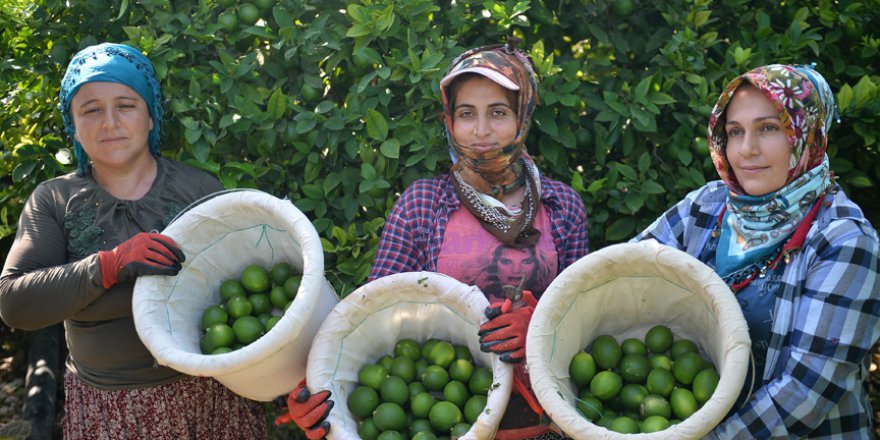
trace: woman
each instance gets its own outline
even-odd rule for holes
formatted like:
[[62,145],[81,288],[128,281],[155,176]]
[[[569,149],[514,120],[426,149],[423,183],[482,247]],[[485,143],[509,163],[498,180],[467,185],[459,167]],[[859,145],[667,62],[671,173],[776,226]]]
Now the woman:
[[[549,274],[547,280],[587,253],[586,213],[581,198],[568,186],[542,175],[526,152],[525,143],[537,99],[537,83],[531,60],[512,43],[473,49],[456,58],[440,84],[444,109],[447,140],[454,164],[448,174],[416,181],[405,190],[390,213],[383,231],[369,281],[391,274],[412,271],[440,272],[461,280],[477,279],[477,269],[487,250],[503,245],[540,254],[545,266],[536,270]],[[521,362],[523,358],[525,333],[533,308],[526,306],[502,314],[483,326],[481,338],[486,349],[502,354],[503,361]],[[528,390],[523,389],[524,394],[513,394],[497,435],[497,439],[560,438],[540,421],[539,407],[533,410],[527,402]],[[305,386],[291,392],[291,418],[305,429],[310,438],[318,438],[330,428],[323,419],[329,410],[326,405],[329,393],[325,390],[310,397]],[[496,304],[488,313],[491,318],[500,312]],[[534,294],[539,297],[546,285],[542,285]],[[527,386],[528,381],[520,376],[519,384]],[[477,284],[481,289],[489,286]]]
[[507,298],[504,292],[504,286],[518,287],[531,292],[543,292],[551,281],[545,270],[538,270],[549,266],[545,261],[541,261],[540,254],[536,254],[534,248],[518,248],[504,244],[497,246],[491,254],[487,256],[490,260],[479,271],[479,276],[473,280],[462,280],[468,284],[484,286],[481,289],[491,302],[502,302]]
[[712,112],[708,131],[711,156],[722,181],[711,182],[690,194],[633,240],[652,239],[685,251],[714,268],[735,293],[749,326],[755,364],[734,410],[708,438],[872,438],[872,412],[867,395],[868,353],[880,334],[880,288],[878,235],[857,205],[835,184],[826,154],[827,136],[834,114],[833,94],[822,76],[809,66],[769,65],[749,71],[729,82]]
[[72,140],[78,167],[76,172],[41,183],[30,196],[22,212],[17,233],[0,278],[0,317],[11,327],[30,330],[64,322],[69,354],[65,379],[65,413],[63,425],[65,439],[143,439],[264,438],[266,429],[262,405],[235,395],[214,379],[190,377],[158,365],[135,332],[131,301],[135,278],[142,275],[176,275],[185,257],[173,240],[154,231],[163,229],[180,210],[201,197],[223,188],[212,175],[159,156],[163,109],[161,94],[152,63],[134,48],[117,44],[103,44],[82,49],[71,61],[61,83],[60,104],[65,130]]

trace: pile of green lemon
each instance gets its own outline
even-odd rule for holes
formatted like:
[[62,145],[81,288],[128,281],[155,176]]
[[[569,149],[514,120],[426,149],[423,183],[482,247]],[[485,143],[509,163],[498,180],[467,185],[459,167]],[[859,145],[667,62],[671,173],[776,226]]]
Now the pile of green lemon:
[[347,405],[352,414],[358,418],[358,433],[363,440],[395,440],[399,439],[426,440],[457,438],[470,430],[471,426],[486,407],[488,391],[492,387],[493,377],[492,371],[488,368],[475,364],[471,354],[467,347],[432,338],[421,344],[413,339],[403,338],[396,343],[393,354],[386,354],[375,363],[362,366],[358,372],[358,384],[347,399]]
[[219,290],[220,303],[211,305],[203,311],[200,322],[203,332],[200,342],[200,348],[203,354],[217,354],[230,352],[252,343],[272,328],[280,319],[295,297],[302,279],[301,275],[294,272],[293,268],[287,262],[279,262],[269,269],[257,264],[248,265],[242,272],[240,278],[224,280],[220,285]]
[[701,356],[698,346],[689,339],[676,339],[670,329],[662,324],[647,330],[643,341],[637,338],[628,338],[619,343],[612,335],[599,335],[586,350],[576,353],[569,364],[569,374],[579,390],[576,405],[579,412],[589,420],[612,431],[629,434],[657,432],[683,420],[698,410],[713,394],[720,378],[713,364]]

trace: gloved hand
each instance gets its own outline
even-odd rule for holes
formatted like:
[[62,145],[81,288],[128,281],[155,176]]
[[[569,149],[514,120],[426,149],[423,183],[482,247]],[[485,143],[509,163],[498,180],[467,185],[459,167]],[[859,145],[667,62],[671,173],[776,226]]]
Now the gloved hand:
[[482,352],[494,352],[499,354],[502,361],[510,363],[520,363],[525,357],[525,346],[527,329],[537,301],[529,291],[523,291],[521,297],[515,301],[507,299],[499,303],[494,303],[487,308],[485,313],[489,321],[481,325],[478,334],[480,338],[480,347]]
[[158,233],[150,233],[142,232],[127,240],[110,251],[98,251],[103,288],[110,288],[119,282],[123,282],[142,275],[176,275],[181,268],[181,264],[186,258],[173,239]]
[[278,425],[292,421],[305,432],[308,439],[315,440],[325,437],[330,429],[330,422],[325,420],[334,405],[334,401],[328,400],[331,394],[328,389],[312,395],[308,389],[304,378],[294,390],[290,392],[287,400],[288,406],[288,413],[277,417],[274,424]]

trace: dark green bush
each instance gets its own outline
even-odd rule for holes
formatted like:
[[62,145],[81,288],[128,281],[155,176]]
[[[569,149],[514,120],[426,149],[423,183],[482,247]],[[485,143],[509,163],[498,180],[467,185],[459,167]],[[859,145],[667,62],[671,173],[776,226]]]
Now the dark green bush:
[[571,184],[583,197],[589,212],[592,249],[627,239],[689,191],[716,177],[707,154],[705,137],[708,114],[721,88],[732,76],[766,63],[817,63],[837,94],[842,120],[831,132],[830,161],[845,188],[878,224],[880,77],[880,3],[875,0],[826,0],[759,3],[742,0],[591,0],[569,1],[511,0],[503,2],[406,0],[384,1],[254,0],[259,17],[241,0],[159,0],[108,2],[98,0],[29,2],[9,0],[0,5],[0,98],[0,237],[13,234],[21,206],[37,182],[73,170],[72,157],[56,107],[60,76],[73,53],[85,46],[104,41],[125,42],[140,47],[157,66],[166,99],[164,153],[217,174],[227,187],[251,187],[289,198],[314,221],[324,243],[328,278],[342,295],[365,282],[385,216],[399,194],[414,179],[446,172],[449,161],[440,121],[439,80],[452,57],[469,47],[500,42],[508,35],[517,35],[536,61],[544,81],[528,147],[546,174]]

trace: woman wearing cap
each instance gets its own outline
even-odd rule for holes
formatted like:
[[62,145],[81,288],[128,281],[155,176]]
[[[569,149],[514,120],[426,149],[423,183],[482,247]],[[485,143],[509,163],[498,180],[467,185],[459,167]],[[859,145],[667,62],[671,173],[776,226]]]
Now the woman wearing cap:
[[135,331],[131,301],[135,278],[142,275],[176,275],[185,257],[171,238],[151,231],[162,230],[180,210],[201,197],[223,188],[212,175],[159,156],[162,113],[161,93],[152,64],[136,48],[117,44],[103,44],[82,49],[70,62],[61,85],[60,104],[65,130],[72,140],[78,165],[76,172],[40,183],[25,203],[17,233],[0,277],[0,317],[11,327],[30,330],[64,322],[69,355],[65,377],[65,413],[63,423],[64,439],[239,439],[264,438],[266,430],[262,404],[235,395],[213,379],[187,376],[157,364]]
[[[556,274],[587,253],[586,213],[582,200],[571,187],[542,175],[526,151],[525,143],[537,99],[536,77],[530,58],[511,44],[469,50],[455,59],[440,84],[445,116],[445,129],[450,152],[454,163],[449,173],[414,182],[405,190],[390,213],[382,233],[370,280],[401,272],[428,271],[443,273],[460,280],[477,279],[474,272],[490,263],[492,249],[504,245],[540,253],[547,267],[534,269],[551,274],[531,292],[538,298]],[[525,333],[533,306],[525,306],[497,316],[499,307],[491,307],[487,314],[494,318],[481,329],[485,350],[499,353],[504,361],[519,362],[517,388],[523,391],[512,396],[496,439],[560,438],[540,421],[538,402],[530,395],[523,367]],[[310,397],[305,386],[292,392],[291,418],[313,438],[320,438],[329,428],[326,421],[328,391],[323,391]]]
[[827,136],[834,114],[833,94],[823,77],[809,66],[769,65],[749,71],[730,82],[715,105],[710,118],[708,135],[712,159],[721,178],[691,193],[633,240],[652,239],[685,251],[714,268],[735,293],[749,327],[755,364],[733,411],[708,438],[872,438],[872,413],[866,388],[870,350],[880,335],[880,279],[877,274],[880,255],[877,233],[861,211],[835,183],[826,152]]

